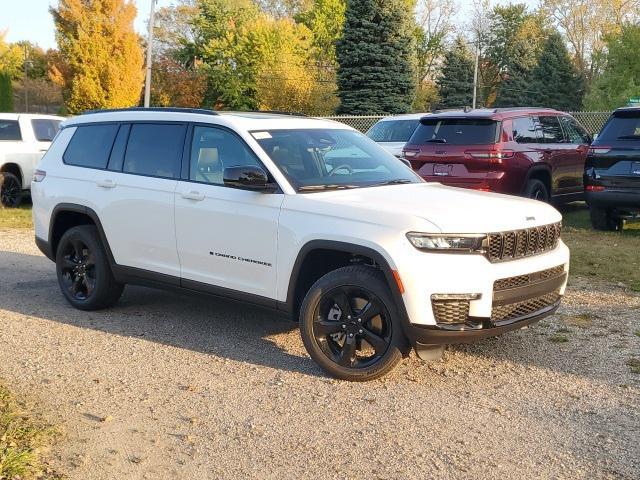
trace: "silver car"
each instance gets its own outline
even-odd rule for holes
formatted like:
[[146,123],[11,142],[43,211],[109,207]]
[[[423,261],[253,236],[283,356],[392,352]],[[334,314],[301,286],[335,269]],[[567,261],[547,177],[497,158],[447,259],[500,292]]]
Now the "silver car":
[[419,124],[420,119],[430,113],[413,113],[408,114],[385,117],[372,126],[366,134],[370,138],[376,142],[396,157],[401,158],[403,147],[412,135]]

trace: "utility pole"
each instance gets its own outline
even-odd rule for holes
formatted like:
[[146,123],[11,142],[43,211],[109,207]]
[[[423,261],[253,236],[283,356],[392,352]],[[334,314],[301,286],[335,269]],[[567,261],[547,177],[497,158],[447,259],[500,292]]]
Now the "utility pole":
[[150,105],[151,81],[152,69],[152,54],[153,36],[154,24],[155,8],[156,0],[151,0],[151,8],[149,22],[148,42],[146,56],[146,78],[145,83],[144,106],[147,109]]
[[28,78],[27,79],[28,67],[27,63],[28,61],[28,46],[25,42],[24,49],[24,77],[23,84],[25,104],[25,113],[29,113],[28,96],[28,90],[27,86]]
[[472,108],[475,109],[477,104],[478,74],[479,67],[480,47],[480,40],[478,36],[476,46],[475,63],[474,70],[473,91],[473,95]]

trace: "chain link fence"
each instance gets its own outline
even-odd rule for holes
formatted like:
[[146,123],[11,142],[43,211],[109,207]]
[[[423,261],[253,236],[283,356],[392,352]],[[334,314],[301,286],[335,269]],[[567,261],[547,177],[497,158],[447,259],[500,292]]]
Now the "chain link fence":
[[[320,117],[325,119],[334,120],[350,126],[364,133],[370,129],[373,125],[381,119],[387,117],[382,115],[364,115],[360,116],[350,115],[343,115],[341,116],[336,116]],[[604,124],[609,117],[611,112],[570,112],[587,130],[591,134],[598,134]]]

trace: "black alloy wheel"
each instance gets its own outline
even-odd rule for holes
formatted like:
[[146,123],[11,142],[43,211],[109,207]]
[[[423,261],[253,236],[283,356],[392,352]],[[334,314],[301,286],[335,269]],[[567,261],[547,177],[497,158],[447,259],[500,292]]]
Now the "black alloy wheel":
[[537,200],[548,203],[550,199],[549,193],[545,185],[542,181],[535,179],[531,179],[527,184],[525,192],[525,196],[532,199]]
[[378,362],[386,353],[391,343],[392,331],[389,319],[390,315],[383,303],[375,294],[362,287],[350,286],[340,286],[324,294],[316,308],[314,315],[313,329],[314,337],[323,353],[332,361],[343,367],[350,368],[367,368]]
[[79,301],[84,301],[88,299],[95,289],[96,284],[95,265],[95,256],[84,242],[78,238],[75,238],[63,246],[61,265],[61,280],[63,288],[65,288],[70,296]]
[[0,188],[0,202],[4,207],[11,208],[18,207],[22,199],[22,186],[19,178],[11,173],[2,173],[0,176],[1,181]]

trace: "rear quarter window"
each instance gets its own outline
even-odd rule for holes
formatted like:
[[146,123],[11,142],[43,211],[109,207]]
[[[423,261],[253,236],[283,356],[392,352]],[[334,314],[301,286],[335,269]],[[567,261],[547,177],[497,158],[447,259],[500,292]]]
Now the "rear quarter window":
[[118,128],[118,124],[105,124],[103,125],[84,125],[78,126],[63,156],[64,163],[71,165],[92,168],[97,168],[102,169],[106,168],[111,150]]
[[407,142],[416,129],[419,123],[419,119],[415,119],[411,120],[393,120],[381,121],[376,124],[365,134],[374,141],[377,142]]
[[10,120],[0,120],[0,141],[21,141],[22,138],[18,121]]
[[497,121],[490,119],[450,118],[423,119],[408,143],[413,144],[438,143],[456,145],[486,145],[496,143]]

